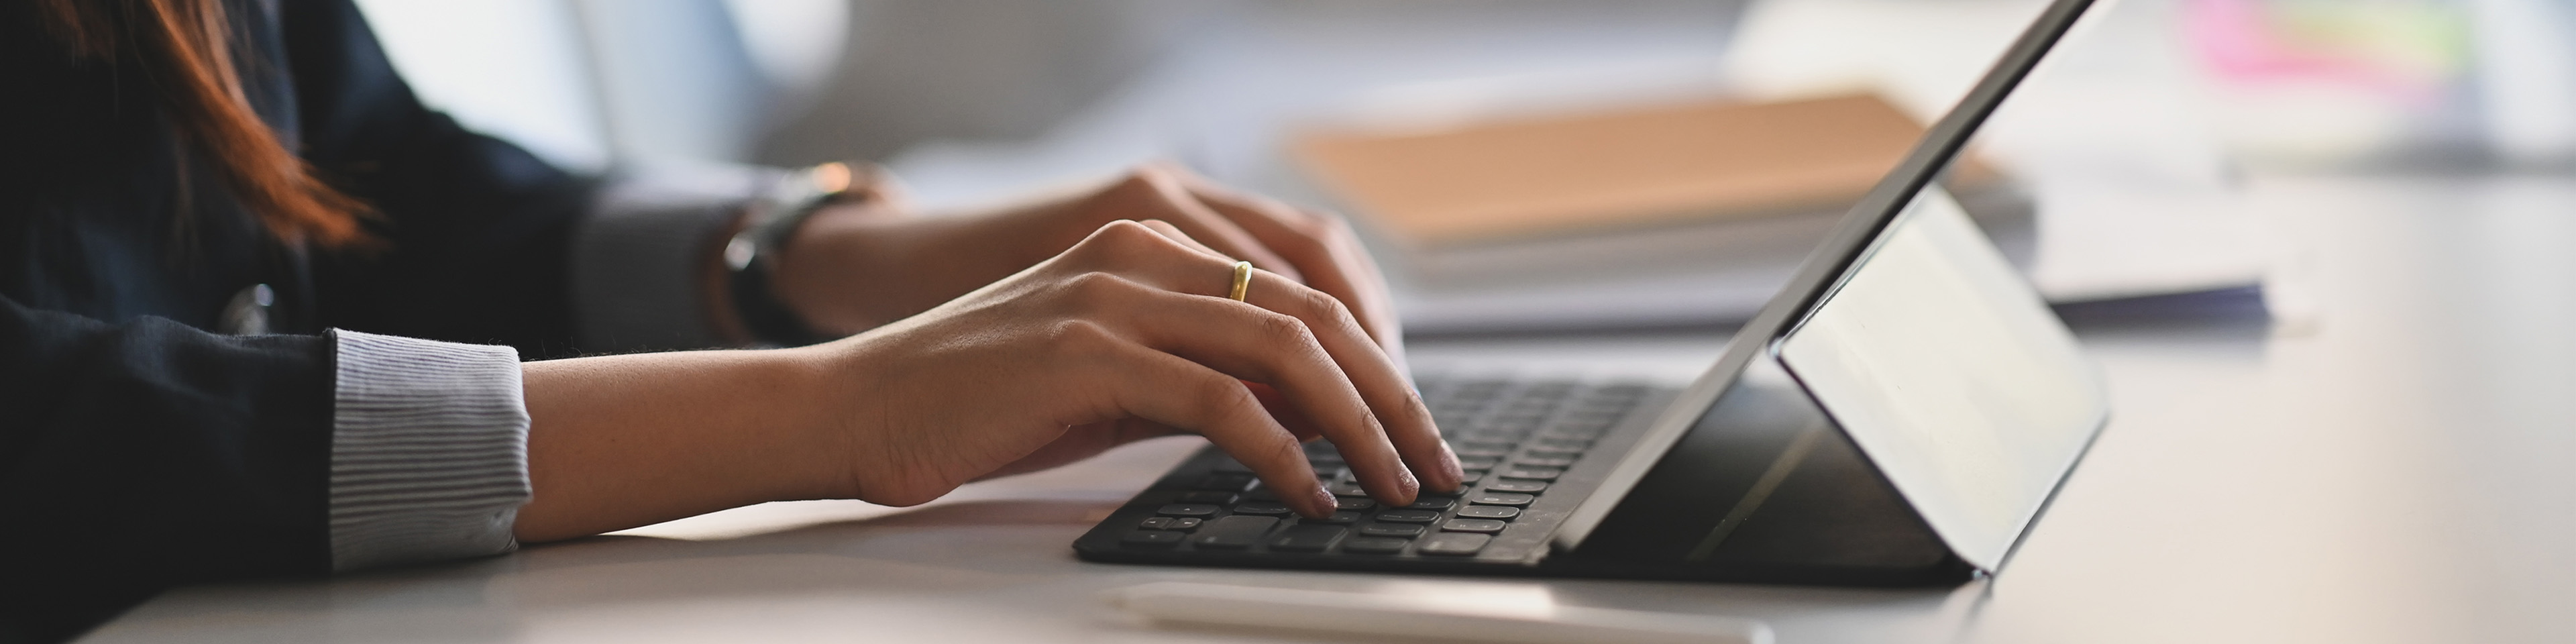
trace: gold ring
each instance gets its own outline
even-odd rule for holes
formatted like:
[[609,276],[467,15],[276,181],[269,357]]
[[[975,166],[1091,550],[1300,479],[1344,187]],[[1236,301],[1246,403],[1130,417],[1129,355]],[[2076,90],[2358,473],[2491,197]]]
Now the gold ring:
[[1252,265],[1247,261],[1237,261],[1232,266],[1231,286],[1228,297],[1237,302],[1245,301],[1252,274]]

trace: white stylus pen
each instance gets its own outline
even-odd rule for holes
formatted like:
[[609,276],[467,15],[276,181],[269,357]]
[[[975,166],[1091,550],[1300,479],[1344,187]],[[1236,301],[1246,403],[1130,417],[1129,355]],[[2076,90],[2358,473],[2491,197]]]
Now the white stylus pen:
[[1154,582],[1110,591],[1108,600],[1115,606],[1154,621],[1300,630],[1321,633],[1456,639],[1539,644],[1574,642],[1609,644],[1773,644],[1773,631],[1760,621],[1738,618],[1625,610],[1558,606],[1536,611],[1489,611],[1423,602],[1407,602],[1390,595],[1178,582]]

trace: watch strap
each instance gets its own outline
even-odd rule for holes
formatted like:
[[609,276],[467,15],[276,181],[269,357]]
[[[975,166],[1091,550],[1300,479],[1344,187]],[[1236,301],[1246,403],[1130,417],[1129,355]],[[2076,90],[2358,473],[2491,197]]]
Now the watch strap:
[[775,281],[778,258],[805,220],[822,208],[862,193],[851,190],[852,176],[848,165],[835,162],[804,169],[782,179],[770,192],[752,204],[752,222],[728,241],[724,251],[732,309],[755,341],[776,346],[803,346],[828,340],[776,295]]

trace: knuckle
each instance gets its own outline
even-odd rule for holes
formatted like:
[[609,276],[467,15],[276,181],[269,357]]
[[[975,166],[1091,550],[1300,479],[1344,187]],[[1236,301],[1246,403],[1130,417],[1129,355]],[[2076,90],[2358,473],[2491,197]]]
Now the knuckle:
[[1216,407],[1219,416],[1233,416],[1247,413],[1260,408],[1259,400],[1242,383],[1226,377],[1210,375],[1197,380],[1197,385],[1201,390],[1198,399],[1209,401]]
[[1150,187],[1153,183],[1166,179],[1167,175],[1166,171],[1154,165],[1140,165],[1128,169],[1118,184],[1124,186],[1145,186]]
[[1128,282],[1122,277],[1114,273],[1102,270],[1090,270],[1075,275],[1065,280],[1064,288],[1071,296],[1083,302],[1089,303],[1116,296],[1127,290]]
[[1283,437],[1280,439],[1268,441],[1265,449],[1267,458],[1275,462],[1297,462],[1302,464],[1305,459],[1305,454],[1301,445],[1292,438]]
[[1328,293],[1313,289],[1304,289],[1297,295],[1297,306],[1311,319],[1322,321],[1342,321],[1350,319],[1348,308],[1341,300]]
[[1169,177],[1163,171],[1150,167],[1140,167],[1129,172],[1103,190],[1101,196],[1124,204],[1137,205],[1158,204],[1164,200]]
[[1207,422],[1214,426],[1227,426],[1248,427],[1257,424],[1255,414],[1265,413],[1258,399],[1241,383],[1230,378],[1215,376],[1196,378],[1190,387],[1193,399],[1203,402],[1208,407],[1203,411]]
[[1073,250],[1091,262],[1113,262],[1118,259],[1133,255],[1141,249],[1149,248],[1152,241],[1161,236],[1142,223],[1127,219],[1120,219],[1104,224]]
[[1174,181],[1175,175],[1170,169],[1160,165],[1151,163],[1132,167],[1128,173],[1129,180],[1150,187],[1159,188]]
[[1161,221],[1151,218],[1141,219],[1121,219],[1104,226],[1101,235],[1112,251],[1120,253],[1134,253],[1167,250],[1175,245],[1170,239],[1145,221]]
[[1118,219],[1103,225],[1096,234],[1097,238],[1113,244],[1131,244],[1157,234],[1148,227],[1135,219]]
[[1312,343],[1313,339],[1311,331],[1305,323],[1297,317],[1268,311],[1261,311],[1255,315],[1253,322],[1257,332],[1270,346],[1297,347]]
[[1114,344],[1115,336],[1110,330],[1096,322],[1083,319],[1060,320],[1047,327],[1045,334],[1049,345],[1061,351],[1076,354],[1096,353],[1105,351]]
[[1320,245],[1329,245],[1347,239],[1355,239],[1355,234],[1342,217],[1292,209],[1298,215],[1288,220],[1287,225],[1301,237]]

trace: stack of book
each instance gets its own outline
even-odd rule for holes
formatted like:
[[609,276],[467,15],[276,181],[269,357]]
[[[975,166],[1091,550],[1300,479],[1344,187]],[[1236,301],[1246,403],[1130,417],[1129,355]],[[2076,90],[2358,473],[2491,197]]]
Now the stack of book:
[[[1308,132],[1292,141],[1292,154],[1307,176],[1350,211],[1391,249],[1406,322],[1419,331],[1463,331],[1690,324],[1742,319],[1757,309],[1850,207],[1904,156],[1925,127],[1874,94],[1849,94],[1781,101],[1706,100],[1395,131],[1356,128]],[[2002,172],[1970,155],[1942,182],[2008,255],[2026,261],[2034,239],[2032,203]]]

